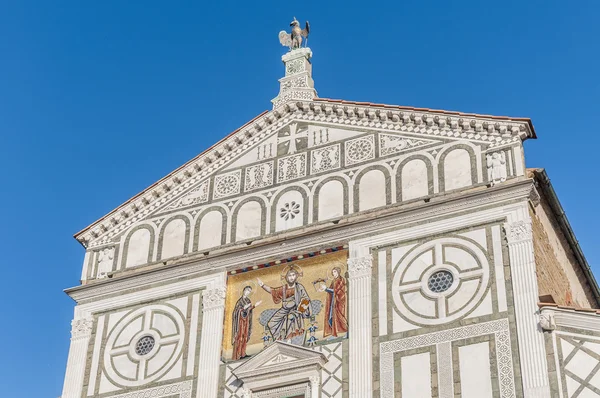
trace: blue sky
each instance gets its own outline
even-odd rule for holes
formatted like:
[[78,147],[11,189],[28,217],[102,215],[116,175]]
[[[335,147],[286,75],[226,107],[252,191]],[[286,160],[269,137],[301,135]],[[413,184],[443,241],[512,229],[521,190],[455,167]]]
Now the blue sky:
[[0,3],[0,171],[2,179],[0,244],[2,248],[2,274],[0,292],[3,308],[0,325],[0,395],[9,397],[58,397],[61,391],[67,355],[73,303],[61,290],[78,284],[84,251],[71,236],[270,106],[284,69],[279,58],[284,52],[276,36],[295,16],[300,20],[310,19],[315,85],[322,97],[533,118],[539,139],[525,143],[528,167],[546,167],[594,272],[600,272],[600,251],[594,231],[600,220],[596,205],[599,132],[597,124],[600,88],[599,5],[598,0],[562,1],[421,1],[359,2],[347,1],[267,2],[51,1],[24,1]]

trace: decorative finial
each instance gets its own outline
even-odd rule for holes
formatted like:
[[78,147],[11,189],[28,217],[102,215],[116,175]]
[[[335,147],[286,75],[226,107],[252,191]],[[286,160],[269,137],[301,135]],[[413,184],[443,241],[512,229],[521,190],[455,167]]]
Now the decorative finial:
[[281,45],[289,47],[290,51],[301,48],[302,44],[302,37],[306,38],[305,45],[306,46],[310,28],[309,22],[307,20],[304,29],[300,29],[300,24],[294,16],[294,20],[290,23],[291,29],[291,33],[287,33],[286,31],[281,31],[279,34],[279,38]]

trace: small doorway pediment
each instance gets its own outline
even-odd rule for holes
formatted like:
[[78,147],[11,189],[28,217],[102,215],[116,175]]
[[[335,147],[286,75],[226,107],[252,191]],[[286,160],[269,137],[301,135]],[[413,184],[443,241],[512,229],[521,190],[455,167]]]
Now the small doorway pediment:
[[281,396],[290,396],[311,397],[318,391],[321,368],[326,364],[327,358],[320,352],[307,348],[278,341],[267,348],[235,369],[233,373],[243,384],[244,389],[248,397],[279,397],[278,393],[285,393]]

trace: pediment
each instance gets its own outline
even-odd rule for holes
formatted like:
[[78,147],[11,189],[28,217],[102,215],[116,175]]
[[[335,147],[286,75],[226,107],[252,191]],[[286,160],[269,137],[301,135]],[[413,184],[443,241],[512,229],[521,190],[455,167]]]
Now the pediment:
[[[451,139],[434,138],[419,134],[390,131],[385,133],[369,128],[354,128],[293,120],[234,159],[228,164],[201,182],[191,187],[157,209],[148,216],[152,217],[166,213],[194,208],[212,201],[225,201],[229,203],[237,196],[263,190],[293,179],[307,177],[361,163],[361,158],[351,157],[351,149],[354,142],[363,141],[374,149],[371,160],[392,155],[397,155],[415,150],[444,145]],[[282,165],[291,160],[299,159],[304,165],[297,175],[289,176],[282,174]],[[319,167],[324,157],[332,163],[334,167]],[[348,161],[339,160],[344,149],[348,154]],[[212,194],[210,191],[212,177]]]
[[[386,107],[356,103],[339,103],[320,100],[291,103],[261,115],[95,223],[77,234],[76,238],[87,247],[97,247],[113,243],[116,238],[143,220],[163,214],[198,207],[216,200],[227,201],[231,198],[260,190],[298,178],[324,173],[333,168],[347,168],[365,161],[351,155],[357,151],[373,148],[370,159],[377,159],[460,140],[468,141],[486,148],[511,144],[527,137],[535,137],[528,121],[497,118],[422,110],[404,111],[400,108]],[[288,175],[282,175],[282,165],[288,164],[298,158],[304,164]],[[339,160],[343,153],[348,154],[345,162]],[[328,169],[319,167],[326,162]]]
[[277,341],[238,367],[233,371],[237,378],[246,382],[249,378],[260,377],[270,373],[284,374],[293,372],[299,369],[306,370],[310,368],[319,369],[327,362],[327,358],[321,353],[312,349]]

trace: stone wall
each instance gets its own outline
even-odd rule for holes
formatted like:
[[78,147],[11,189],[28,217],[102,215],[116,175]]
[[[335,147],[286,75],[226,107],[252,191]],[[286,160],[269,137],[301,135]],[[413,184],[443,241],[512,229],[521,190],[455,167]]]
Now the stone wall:
[[556,218],[546,198],[542,197],[539,205],[530,211],[532,222],[534,241],[534,248],[540,297],[551,294],[557,304],[590,308],[598,307],[593,295],[592,290],[582,269],[559,226]]

